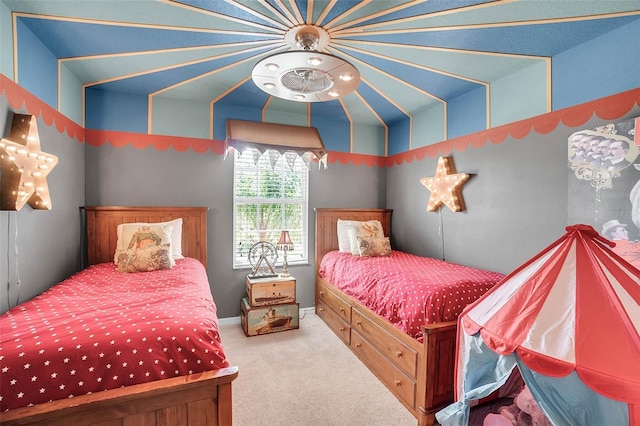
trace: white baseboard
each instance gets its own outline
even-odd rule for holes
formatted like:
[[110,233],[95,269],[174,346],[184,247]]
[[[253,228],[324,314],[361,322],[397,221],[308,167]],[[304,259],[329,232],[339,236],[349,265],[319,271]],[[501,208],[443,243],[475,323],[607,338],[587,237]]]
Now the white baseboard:
[[[241,321],[239,316],[234,317],[220,318],[218,320],[219,325],[240,325]],[[310,306],[312,307],[300,308],[299,313],[300,311],[300,318],[303,318],[306,314],[315,312],[315,306]]]

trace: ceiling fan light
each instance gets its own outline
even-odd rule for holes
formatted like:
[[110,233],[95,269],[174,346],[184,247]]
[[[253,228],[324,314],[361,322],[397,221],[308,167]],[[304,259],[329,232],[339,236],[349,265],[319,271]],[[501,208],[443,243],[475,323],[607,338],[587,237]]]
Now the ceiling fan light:
[[329,46],[330,37],[324,28],[311,25],[303,25],[294,27],[285,34],[285,40],[293,50],[268,55],[255,64],[252,71],[252,78],[257,87],[266,92],[271,96],[299,102],[317,102],[328,101],[345,96],[355,91],[360,82],[360,75],[356,67],[347,61],[337,56],[321,51]]

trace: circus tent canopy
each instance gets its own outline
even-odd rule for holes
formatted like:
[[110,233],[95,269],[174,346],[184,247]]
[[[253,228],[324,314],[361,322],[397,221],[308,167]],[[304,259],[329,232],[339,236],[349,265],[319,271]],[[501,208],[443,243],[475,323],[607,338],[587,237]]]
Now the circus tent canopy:
[[[639,424],[640,420],[640,285],[640,271],[611,251],[609,247],[612,243],[604,239],[589,225],[569,226],[565,235],[509,275],[481,299],[468,307],[459,318],[459,344],[456,372],[458,402],[437,414],[441,424],[457,424],[468,416],[469,402],[487,395],[502,384],[516,363],[534,396],[545,413],[555,424],[580,424],[586,419],[597,421],[593,409],[597,407],[602,420],[624,419],[624,423],[615,422],[610,424]],[[592,403],[574,404],[575,394],[587,394]]]

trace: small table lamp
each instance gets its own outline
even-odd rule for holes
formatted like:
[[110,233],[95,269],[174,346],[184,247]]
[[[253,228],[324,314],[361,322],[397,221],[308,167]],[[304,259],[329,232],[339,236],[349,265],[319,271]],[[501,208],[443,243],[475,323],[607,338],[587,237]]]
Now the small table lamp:
[[284,277],[290,276],[288,271],[287,252],[293,250],[294,246],[289,234],[288,230],[282,230],[281,233],[280,238],[276,246],[277,250],[282,250],[284,253],[283,266],[283,270],[280,275]]

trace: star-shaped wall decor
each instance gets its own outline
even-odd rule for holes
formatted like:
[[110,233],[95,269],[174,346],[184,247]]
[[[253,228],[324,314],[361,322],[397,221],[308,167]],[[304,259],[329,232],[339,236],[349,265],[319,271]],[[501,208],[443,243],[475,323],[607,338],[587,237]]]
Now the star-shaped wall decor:
[[430,212],[435,211],[443,204],[447,205],[453,212],[459,212],[464,210],[465,206],[462,194],[462,185],[469,179],[470,175],[466,173],[456,173],[452,158],[448,157],[440,157],[438,163],[435,176],[421,179],[420,181],[431,193],[426,210]]
[[59,159],[55,156],[41,151],[40,140],[37,127],[36,116],[20,114],[14,114],[10,134],[7,138],[0,139],[0,165],[2,173],[0,187],[0,210],[19,210],[28,202],[34,210],[51,210],[51,202],[46,177],[57,164]]

